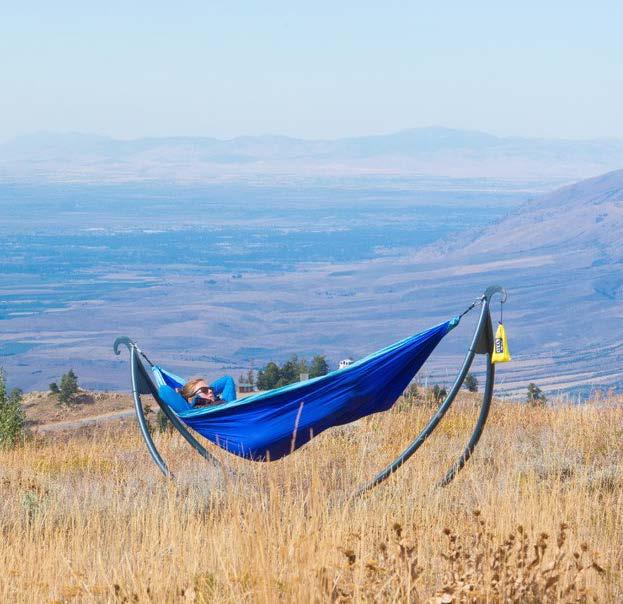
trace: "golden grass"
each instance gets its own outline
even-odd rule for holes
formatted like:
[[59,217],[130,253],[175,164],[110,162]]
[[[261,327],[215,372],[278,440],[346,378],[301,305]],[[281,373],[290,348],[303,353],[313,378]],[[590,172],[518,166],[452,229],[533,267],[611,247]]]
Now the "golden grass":
[[232,478],[204,463],[178,436],[159,435],[158,443],[177,476],[175,484],[160,477],[135,430],[121,427],[65,440],[34,440],[15,450],[0,452],[0,602],[166,602],[469,601],[623,601],[623,408],[620,404],[539,409],[497,402],[479,448],[455,482],[443,490],[434,486],[466,440],[477,410],[466,398],[447,416],[444,426],[398,474],[364,498],[347,503],[348,495],[405,445],[425,421],[431,409],[405,405],[353,425],[329,431],[286,459],[269,464],[253,464],[218,452],[238,474]]

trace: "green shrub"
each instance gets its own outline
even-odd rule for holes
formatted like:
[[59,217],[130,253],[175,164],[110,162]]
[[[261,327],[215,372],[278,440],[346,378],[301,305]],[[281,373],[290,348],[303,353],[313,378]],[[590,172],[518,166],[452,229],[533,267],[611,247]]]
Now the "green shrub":
[[470,371],[467,375],[464,381],[464,387],[470,392],[478,392],[478,380]]
[[540,388],[534,383],[529,383],[527,390],[527,403],[534,406],[543,406],[547,403],[547,399],[545,395]]
[[10,448],[16,445],[24,437],[25,415],[21,404],[22,396],[22,391],[18,389],[14,389],[7,393],[4,373],[0,369],[0,448]]
[[446,397],[447,396],[447,392],[446,388],[436,384],[432,388],[430,394],[431,394],[432,402],[435,404],[441,404]]

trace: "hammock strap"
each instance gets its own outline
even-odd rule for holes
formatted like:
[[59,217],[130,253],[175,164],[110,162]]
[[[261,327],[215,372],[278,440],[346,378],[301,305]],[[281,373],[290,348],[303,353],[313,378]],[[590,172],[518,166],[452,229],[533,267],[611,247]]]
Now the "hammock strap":
[[481,303],[483,301],[484,297],[479,297],[469,306],[461,313],[457,317],[459,320],[473,309],[475,308],[477,304]]

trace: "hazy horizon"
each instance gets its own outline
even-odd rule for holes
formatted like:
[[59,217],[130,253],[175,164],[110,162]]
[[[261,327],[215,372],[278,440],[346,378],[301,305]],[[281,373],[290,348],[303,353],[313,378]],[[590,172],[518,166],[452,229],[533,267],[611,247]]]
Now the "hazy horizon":
[[505,132],[495,132],[485,129],[455,128],[440,124],[432,124],[420,126],[409,126],[387,131],[363,132],[349,136],[320,137],[288,135],[278,131],[260,132],[254,134],[242,133],[231,136],[220,136],[209,134],[191,134],[187,135],[173,133],[159,136],[155,135],[135,136],[118,136],[94,131],[60,130],[43,129],[27,131],[5,139],[0,137],[0,144],[5,144],[22,138],[41,137],[62,137],[69,136],[103,138],[121,142],[155,139],[168,139],[185,138],[210,139],[227,142],[242,138],[286,138],[311,142],[334,142],[347,139],[369,138],[389,136],[410,132],[425,131],[444,131],[485,135],[503,139],[514,139],[556,141],[567,142],[614,141],[618,142],[623,141],[623,134],[619,136],[575,137],[548,137],[528,136]]
[[611,1],[594,6],[529,2],[516,7],[483,2],[463,6],[451,4],[428,6],[349,2],[337,9],[326,1],[309,6],[278,2],[269,7],[246,3],[229,7],[190,2],[174,5],[138,2],[130,6],[117,2],[88,7],[66,0],[51,5],[38,1],[3,8],[0,29],[0,52],[12,59],[3,65],[3,94],[0,98],[0,142],[38,131],[91,133],[123,139],[171,136],[207,136],[224,139],[270,133],[305,139],[338,139],[440,124],[446,127],[489,132],[498,136],[575,139],[623,138],[620,107],[623,103],[623,79],[618,68],[623,52],[623,40],[618,32],[623,6]]

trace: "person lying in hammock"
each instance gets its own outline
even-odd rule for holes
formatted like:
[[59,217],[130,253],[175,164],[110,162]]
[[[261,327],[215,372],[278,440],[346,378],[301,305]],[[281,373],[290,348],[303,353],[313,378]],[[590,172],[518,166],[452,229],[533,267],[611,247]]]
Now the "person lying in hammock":
[[236,396],[236,389],[234,379],[230,376],[224,376],[209,384],[202,378],[194,378],[185,383],[179,392],[184,399],[193,407],[201,407],[215,405],[225,402],[235,400]]

